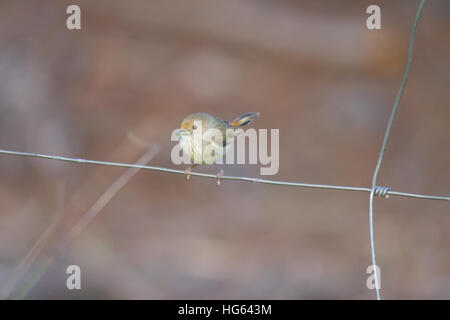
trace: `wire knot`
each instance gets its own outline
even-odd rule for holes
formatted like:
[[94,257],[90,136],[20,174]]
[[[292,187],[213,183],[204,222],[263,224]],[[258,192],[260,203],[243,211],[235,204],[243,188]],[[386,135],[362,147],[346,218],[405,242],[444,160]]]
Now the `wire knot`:
[[387,193],[392,189],[389,187],[375,186],[373,190],[374,191],[374,195],[377,196],[387,198],[389,198],[389,194]]

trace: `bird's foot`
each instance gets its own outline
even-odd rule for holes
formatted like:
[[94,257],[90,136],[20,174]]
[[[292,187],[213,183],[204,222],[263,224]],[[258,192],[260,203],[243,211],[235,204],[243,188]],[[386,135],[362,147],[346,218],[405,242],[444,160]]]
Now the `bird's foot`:
[[189,180],[191,174],[191,170],[197,166],[199,164],[194,164],[190,166],[188,166],[190,167],[186,169],[184,175],[186,180]]
[[191,173],[191,167],[190,167],[186,169],[184,173],[184,174],[186,181],[188,181],[190,177]]
[[217,180],[217,186],[220,186],[222,182],[223,178],[223,170],[220,171],[220,172],[216,174]]

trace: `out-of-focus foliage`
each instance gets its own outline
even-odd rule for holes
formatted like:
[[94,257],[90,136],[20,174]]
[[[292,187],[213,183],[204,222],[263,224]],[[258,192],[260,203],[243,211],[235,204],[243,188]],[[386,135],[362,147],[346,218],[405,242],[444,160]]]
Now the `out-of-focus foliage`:
[[[382,31],[369,31],[365,24],[367,3],[354,1],[241,1],[235,0],[153,1],[76,1],[82,12],[82,31],[68,31],[65,26],[67,1],[0,1],[0,148],[133,163],[154,143],[163,147],[151,164],[172,167],[170,134],[187,114],[202,111],[230,120],[251,110],[262,113],[254,128],[280,128],[280,172],[273,179],[346,185],[369,186],[385,127],[405,66],[409,33],[419,1],[378,1],[382,11]],[[373,298],[375,293],[366,288],[366,269],[369,264],[368,194],[291,188],[227,181],[218,189],[213,181],[193,177],[187,183],[182,176],[153,172],[140,172],[108,205],[52,267],[31,292],[29,298]],[[394,126],[378,183],[400,191],[450,195],[450,104],[450,36],[450,7],[448,1],[430,1],[426,6],[418,29],[412,72]],[[64,219],[51,241],[56,242],[125,169],[79,165],[1,155],[0,160],[0,286],[61,209]],[[396,198],[375,200],[376,259],[381,267],[383,295],[387,298],[450,298],[450,206],[445,202]],[[74,292],[65,289],[66,267],[71,264],[81,265],[83,290]],[[258,166],[227,166],[224,174],[258,176]],[[216,174],[216,168],[202,167],[197,170]]]

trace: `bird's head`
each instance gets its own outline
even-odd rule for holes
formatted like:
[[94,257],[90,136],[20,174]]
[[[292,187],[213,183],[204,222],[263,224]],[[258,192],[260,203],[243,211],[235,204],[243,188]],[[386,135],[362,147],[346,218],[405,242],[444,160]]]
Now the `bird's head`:
[[184,136],[192,136],[192,135],[196,129],[197,131],[197,125],[193,122],[201,121],[201,119],[197,119],[193,117],[189,117],[184,119],[181,125],[181,128],[177,131],[177,135],[179,139]]

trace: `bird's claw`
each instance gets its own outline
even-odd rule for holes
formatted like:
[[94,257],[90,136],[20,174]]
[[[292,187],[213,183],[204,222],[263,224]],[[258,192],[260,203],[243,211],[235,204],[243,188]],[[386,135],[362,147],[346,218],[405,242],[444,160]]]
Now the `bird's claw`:
[[188,181],[190,177],[191,173],[191,169],[189,168],[187,169],[186,169],[184,174],[186,181]]
[[189,180],[191,174],[191,170],[197,166],[197,164],[194,164],[192,165],[185,170],[184,175],[186,180]]
[[219,186],[221,185],[223,178],[223,170],[220,171],[220,172],[216,174],[217,180],[216,185]]

